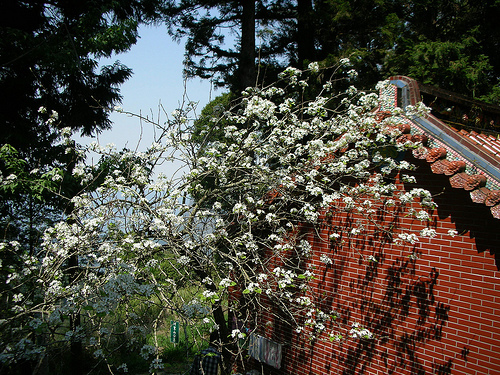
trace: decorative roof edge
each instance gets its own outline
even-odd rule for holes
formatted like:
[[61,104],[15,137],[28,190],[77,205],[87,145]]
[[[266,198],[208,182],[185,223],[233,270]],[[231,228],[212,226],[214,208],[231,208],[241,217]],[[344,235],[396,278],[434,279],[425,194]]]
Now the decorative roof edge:
[[[414,117],[408,118],[410,127],[408,134],[403,134],[401,141],[411,140],[408,138],[423,137],[422,147],[412,152],[415,158],[424,159],[431,164],[431,171],[436,174],[444,174],[449,176],[451,186],[455,188],[462,188],[469,191],[473,202],[483,204],[490,207],[493,217],[500,219],[500,160],[475,143],[470,138],[448,126],[431,114],[424,117]],[[417,81],[405,76],[394,76],[389,78],[389,82],[395,87],[394,91],[381,89],[380,95],[390,102],[389,108],[380,107],[378,111],[387,111],[398,107],[405,110],[408,105],[414,106],[421,102],[420,90]]]

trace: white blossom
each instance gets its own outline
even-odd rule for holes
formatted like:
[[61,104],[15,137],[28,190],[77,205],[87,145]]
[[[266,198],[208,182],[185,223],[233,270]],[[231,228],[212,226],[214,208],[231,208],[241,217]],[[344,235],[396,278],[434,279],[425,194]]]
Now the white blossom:
[[228,288],[226,287],[232,286],[230,285],[234,282],[232,280],[228,278],[226,278],[222,279],[219,283],[219,286],[223,288]]
[[246,335],[238,329],[233,329],[231,333],[231,337],[236,338],[242,339],[245,338]]
[[350,79],[354,79],[358,77],[358,72],[356,70],[352,69],[348,71],[347,74],[348,75]]
[[351,62],[349,58],[343,58],[341,59],[340,60],[340,65],[342,66],[346,66],[346,67],[351,65]]
[[308,69],[310,70],[314,73],[317,73],[319,70],[319,66],[318,62],[311,62],[310,64],[309,62]]
[[411,244],[415,244],[418,240],[418,236],[416,234],[412,233],[401,233],[399,234],[398,235],[398,239],[402,241],[407,242]]
[[190,260],[191,259],[187,256],[183,255],[184,256],[179,257],[177,260],[178,263],[184,265],[185,265],[189,264]]
[[320,258],[320,261],[326,265],[330,265],[333,264],[333,260],[328,256],[326,254],[322,254]]
[[420,233],[422,237],[427,237],[432,238],[436,236],[436,231],[434,229],[428,228],[423,228]]
[[360,338],[369,339],[373,338],[373,334],[367,329],[360,326],[360,324],[356,322],[352,324],[351,330],[349,332],[350,337],[355,338]]
[[[402,192],[385,177],[390,173],[414,169],[410,163],[396,160],[385,151],[385,147],[403,151],[416,145],[397,145],[398,130],[391,130],[395,124],[406,121],[401,109],[379,123],[374,112],[381,104],[377,94],[361,92],[353,86],[342,92],[335,92],[337,76],[326,82],[309,102],[302,102],[304,88],[315,89],[309,74],[320,71],[320,64],[314,62],[304,71],[289,67],[280,76],[280,87],[249,88],[244,91],[242,100],[208,114],[206,129],[198,129],[194,104],[187,102],[156,125],[157,138],[145,151],[130,149],[118,150],[111,144],[104,146],[94,143],[74,150],[81,159],[73,169],[73,174],[81,183],[82,192],[71,199],[71,214],[44,231],[43,241],[31,257],[26,254],[25,243],[1,241],[0,251],[18,255],[15,266],[5,260],[0,265],[4,271],[6,286],[13,291],[6,310],[13,316],[7,334],[17,338],[6,353],[13,363],[27,353],[43,352],[43,346],[21,338],[21,332],[26,328],[40,330],[40,337],[50,337],[49,332],[60,332],[61,339],[80,340],[98,360],[108,361],[110,367],[127,373],[127,365],[113,356],[125,335],[131,351],[135,346],[154,372],[163,367],[156,344],[152,345],[156,329],[165,325],[164,318],[173,312],[189,323],[217,326],[218,322],[212,318],[212,308],[222,305],[238,315],[238,302],[227,300],[229,289],[245,294],[245,305],[251,313],[259,314],[263,294],[282,308],[282,313],[297,324],[296,332],[311,338],[329,338],[334,341],[374,337],[373,333],[356,323],[345,334],[333,315],[320,310],[323,297],[314,289],[316,273],[329,272],[330,265],[337,264],[337,250],[345,246],[359,246],[352,239],[364,241],[370,227],[361,220],[375,218],[378,211],[390,215],[396,212],[427,222],[430,218],[427,209],[435,207],[430,192],[417,188]],[[332,249],[317,250],[302,228],[311,227],[319,231],[320,219],[334,222],[338,214],[362,218],[348,226],[331,227],[329,235],[321,245]],[[437,233],[432,229],[400,231],[381,224],[380,231],[386,231],[400,245],[413,245],[422,237],[433,237]],[[30,167],[32,178],[40,177],[60,181],[64,171],[57,169],[50,171]],[[81,313],[84,321],[80,330],[68,330],[66,317]],[[54,123],[59,117],[49,109],[40,108],[41,117]],[[360,250],[373,267],[384,259],[383,254],[366,255]],[[22,177],[13,173],[0,181],[5,188]],[[231,332],[232,345],[246,335],[242,329]],[[339,78],[347,82],[358,74],[353,69]],[[394,88],[386,81],[376,87],[392,93]],[[175,165],[178,170],[171,176],[160,170]],[[406,113],[425,114],[425,108],[417,107]],[[416,181],[412,176],[402,176],[404,182]],[[351,65],[348,58],[339,62],[345,67]],[[412,253],[408,258],[417,261],[419,256]],[[27,285],[34,285],[34,292],[27,292]],[[70,266],[77,259],[78,267]]]

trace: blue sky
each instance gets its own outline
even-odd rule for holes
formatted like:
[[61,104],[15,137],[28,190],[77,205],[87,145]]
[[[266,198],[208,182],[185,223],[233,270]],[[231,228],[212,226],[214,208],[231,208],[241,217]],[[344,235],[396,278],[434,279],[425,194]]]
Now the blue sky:
[[[118,60],[133,70],[133,76],[121,86],[121,93],[123,97],[122,107],[124,111],[157,117],[160,103],[168,114],[180,106],[185,90],[189,100],[199,103],[197,112],[199,113],[206,103],[222,92],[212,91],[209,81],[196,78],[184,82],[183,75],[184,44],[174,42],[168,34],[165,26],[144,26],[139,29],[140,40],[126,53],[117,55],[109,59],[102,60],[101,64],[109,64]],[[114,124],[111,130],[102,132],[98,137],[99,143],[103,144],[113,143],[119,148],[126,146],[131,149],[135,149],[138,144],[142,131],[142,139],[138,147],[142,150],[153,141],[153,127],[141,123],[138,119],[117,113],[112,113],[111,118]],[[92,141],[86,138],[79,141],[86,143]],[[186,82],[186,90],[183,88]]]

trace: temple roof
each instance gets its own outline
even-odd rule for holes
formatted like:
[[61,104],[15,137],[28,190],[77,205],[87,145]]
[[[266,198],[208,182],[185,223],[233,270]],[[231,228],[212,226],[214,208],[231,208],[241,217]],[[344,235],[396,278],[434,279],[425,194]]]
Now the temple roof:
[[[453,188],[464,189],[469,192],[473,202],[490,207],[492,215],[500,220],[500,140],[496,128],[500,123],[496,123],[500,117],[500,109],[494,106],[486,105],[484,111],[477,106],[476,102],[453,96],[438,90],[431,90],[427,87],[422,87],[413,79],[403,76],[394,76],[388,79],[392,84],[381,90],[381,103],[378,111],[382,113],[390,113],[397,107],[404,109],[410,105],[414,106],[421,101],[424,93],[436,98],[443,97],[446,108],[443,109],[443,101],[436,107],[436,99],[429,103],[423,103],[431,107],[435,105],[434,111],[424,117],[407,117],[407,127],[400,138],[401,143],[407,140],[422,140],[422,147],[413,151],[413,156],[418,159],[424,159],[429,163],[433,173],[449,176],[450,183]],[[443,111],[460,115],[463,121],[448,121],[436,112]],[[478,114],[473,120],[473,125],[479,125],[473,131],[468,125],[470,118],[465,109],[468,105]]]

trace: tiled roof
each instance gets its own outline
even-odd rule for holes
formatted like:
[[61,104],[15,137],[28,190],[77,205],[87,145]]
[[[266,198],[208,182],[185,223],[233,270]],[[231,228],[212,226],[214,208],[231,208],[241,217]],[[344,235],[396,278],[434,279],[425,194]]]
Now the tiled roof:
[[[500,219],[500,140],[498,136],[479,133],[475,131],[454,128],[446,124],[430,113],[424,118],[419,117],[409,118],[407,122],[409,126],[404,130],[400,140],[422,140],[422,147],[412,152],[415,158],[424,159],[429,163],[433,173],[449,176],[451,186],[469,191],[472,201],[490,207],[492,214],[495,218]],[[404,76],[394,76],[389,79],[392,84],[381,91],[381,105],[379,109],[380,113],[391,112],[396,106],[404,109],[409,105],[415,105],[421,100],[421,96],[418,83],[414,80]]]
[[470,139],[475,142],[478,146],[483,148],[487,152],[491,153],[495,158],[500,158],[500,141],[498,136],[496,136],[478,133],[474,131],[460,130],[454,130],[458,131],[461,135]]

